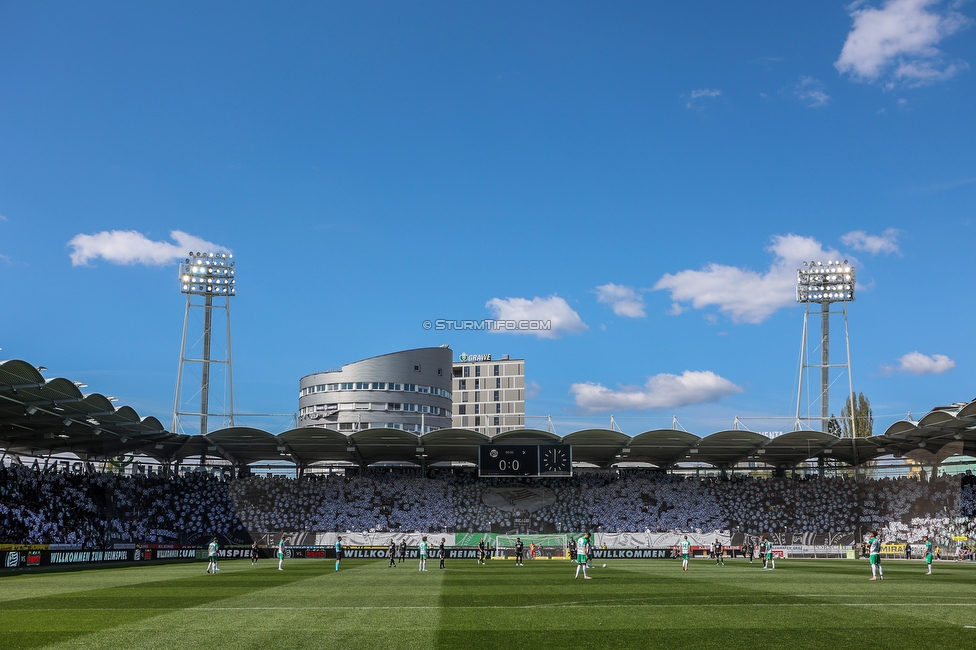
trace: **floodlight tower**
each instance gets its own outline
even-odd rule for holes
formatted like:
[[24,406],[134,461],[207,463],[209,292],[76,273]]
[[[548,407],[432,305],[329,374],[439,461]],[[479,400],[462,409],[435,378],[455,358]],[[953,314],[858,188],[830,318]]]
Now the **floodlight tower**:
[[[235,263],[232,255],[219,253],[191,252],[180,266],[180,282],[181,292],[187,295],[172,428],[172,432],[180,432],[182,417],[199,417],[199,434],[206,434],[209,430],[209,415],[224,417],[230,426],[234,426],[230,312],[230,298],[236,295]],[[210,413],[211,365],[215,363],[225,365],[226,391],[226,412]],[[212,347],[213,309],[223,309],[226,323],[226,355],[222,358],[214,357]],[[187,337],[188,325],[191,311],[198,313],[202,310],[203,338],[196,341],[201,344],[200,357],[196,358],[187,352],[197,349],[195,344],[188,346]],[[183,372],[191,363],[194,368],[199,364],[201,383],[199,392],[184,396]],[[190,407],[190,401],[198,395],[200,407],[198,411]]]
[[[800,429],[804,375],[808,369],[820,368],[820,381],[821,430],[827,433],[830,416],[829,407],[830,368],[846,368],[851,398],[853,403],[853,386],[850,363],[850,343],[846,303],[855,300],[855,268],[845,261],[803,262],[804,268],[797,270],[796,301],[805,304],[800,361],[801,366],[796,411],[795,429]],[[846,362],[842,364],[831,364],[829,353],[830,314],[843,315],[846,347]],[[814,304],[820,304],[821,322],[821,364],[810,364],[808,357],[808,321]],[[830,305],[838,302],[843,306],[840,312],[830,312]],[[854,431],[854,413],[851,407],[851,431]]]

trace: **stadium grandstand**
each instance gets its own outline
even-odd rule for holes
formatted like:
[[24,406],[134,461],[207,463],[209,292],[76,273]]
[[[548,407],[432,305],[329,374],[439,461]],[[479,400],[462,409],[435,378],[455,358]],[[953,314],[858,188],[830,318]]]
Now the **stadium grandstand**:
[[[720,431],[702,437],[680,430],[655,430],[629,436],[617,431],[589,429],[562,436],[535,430],[510,431],[491,438],[465,429],[443,429],[420,435],[393,429],[368,429],[348,435],[322,428],[298,428],[275,434],[255,428],[233,427],[193,436],[169,433],[155,417],[142,418],[129,407],[116,408],[108,396],[81,393],[78,383],[63,378],[45,379],[36,367],[24,361],[0,362],[0,440],[4,459],[0,473],[0,541],[27,544],[65,544],[99,548],[121,543],[198,544],[213,535],[232,545],[288,533],[294,539],[321,542],[337,532],[356,533],[361,544],[426,532],[444,533],[461,546],[464,535],[598,531],[605,546],[660,546],[660,536],[682,531],[708,535],[719,530],[728,541],[756,534],[780,534],[808,541],[850,543],[866,530],[885,528],[889,538],[916,543],[924,534],[948,540],[971,538],[976,486],[973,476],[940,474],[934,470],[951,456],[976,456],[976,402],[937,408],[917,422],[897,422],[882,435],[853,439],[804,430],[771,437],[743,430]],[[573,476],[530,479],[478,477],[478,447],[489,442],[570,445],[576,470]],[[892,479],[872,479],[869,472],[817,471],[821,468],[857,468],[885,456],[909,459],[915,466],[934,469]],[[253,463],[284,459],[296,466],[295,476],[256,476],[247,471]],[[134,471],[133,458],[147,461]],[[328,474],[313,470],[330,463]]]
[[325,428],[296,428],[276,434],[250,427],[226,427],[200,436],[167,432],[156,417],[142,418],[130,407],[115,408],[110,398],[100,394],[81,394],[79,383],[63,378],[45,379],[37,368],[25,361],[0,361],[0,441],[5,453],[36,457],[70,452],[82,460],[102,460],[135,453],[167,466],[191,458],[221,459],[239,469],[256,462],[289,460],[301,471],[317,463],[345,463],[364,468],[380,463],[413,463],[421,467],[443,463],[477,463],[478,446],[490,442],[571,444],[575,463],[596,468],[642,465],[668,470],[694,463],[728,471],[744,463],[780,470],[792,469],[812,459],[827,459],[842,465],[855,466],[887,456],[909,458],[924,466],[936,466],[951,456],[976,456],[976,401],[935,408],[917,422],[900,420],[879,436],[847,438],[810,430],[800,430],[773,437],[741,429],[718,431],[702,437],[676,429],[651,430],[632,436],[606,429],[587,429],[560,436],[544,431],[525,429],[510,431],[492,437],[466,429],[447,428],[420,435],[396,429],[374,428],[347,434]]

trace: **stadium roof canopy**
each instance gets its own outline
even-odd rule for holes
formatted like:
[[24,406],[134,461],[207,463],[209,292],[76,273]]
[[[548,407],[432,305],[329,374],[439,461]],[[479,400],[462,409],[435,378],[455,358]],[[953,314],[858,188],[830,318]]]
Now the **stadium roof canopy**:
[[114,398],[80,392],[84,385],[61,378],[45,379],[37,367],[18,360],[0,362],[0,446],[4,453],[36,457],[69,452],[85,460],[111,459],[137,453],[167,464],[204,456],[220,458],[239,466],[261,462],[286,461],[304,467],[317,463],[344,463],[365,466],[387,463],[413,463],[419,465],[454,462],[477,463],[479,445],[491,442],[501,444],[571,444],[574,462],[605,468],[617,465],[647,464],[665,469],[692,463],[727,469],[745,462],[786,470],[812,458],[827,458],[852,466],[884,456],[906,457],[924,465],[937,465],[954,455],[976,456],[976,401],[935,408],[918,421],[896,421],[884,434],[865,438],[843,438],[817,431],[801,430],[771,437],[741,429],[719,431],[703,437],[675,429],[652,430],[633,436],[606,429],[584,429],[561,437],[551,432],[526,429],[505,432],[490,438],[472,430],[450,428],[419,435],[396,429],[374,428],[348,434],[317,427],[296,428],[277,434],[250,427],[229,427],[200,436],[168,432],[155,417],[141,418],[131,407],[114,407]]
[[84,384],[61,378],[46,380],[37,367],[22,361],[0,361],[0,442],[6,451],[31,455],[82,451],[87,455],[110,457],[137,452],[159,459],[168,457],[166,444],[181,446],[186,443],[166,431],[155,417],[142,418],[128,406],[117,408],[113,405],[114,398],[95,393],[84,395],[80,389]]

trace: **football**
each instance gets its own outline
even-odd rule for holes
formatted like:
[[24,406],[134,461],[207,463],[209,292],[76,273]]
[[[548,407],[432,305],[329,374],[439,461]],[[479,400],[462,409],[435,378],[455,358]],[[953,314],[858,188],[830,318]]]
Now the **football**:
[[606,568],[607,566],[607,565],[605,562],[603,565],[602,563],[602,568]]

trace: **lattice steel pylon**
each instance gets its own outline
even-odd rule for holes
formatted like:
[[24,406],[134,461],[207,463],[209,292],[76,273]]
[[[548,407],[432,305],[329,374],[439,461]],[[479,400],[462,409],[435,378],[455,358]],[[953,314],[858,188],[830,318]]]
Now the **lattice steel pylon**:
[[[855,299],[856,276],[854,267],[845,261],[804,262],[804,268],[797,270],[796,300],[805,305],[800,357],[800,373],[797,396],[794,430],[802,429],[802,421],[820,419],[822,431],[827,433],[831,417],[829,406],[830,369],[846,369],[848,380],[848,393],[853,403],[853,384],[850,359],[850,339],[846,304]],[[820,369],[820,418],[811,416],[801,417],[801,409],[806,372],[813,369]],[[846,358],[844,363],[830,364],[829,336],[831,315],[842,315],[844,323]],[[809,320],[812,305],[820,305],[821,326],[820,331],[820,364],[811,364],[809,358]],[[830,311],[830,304],[841,303],[842,311]],[[852,433],[854,429],[853,407],[850,414]]]
[[[230,300],[236,293],[236,270],[232,255],[220,253],[191,252],[180,265],[180,290],[187,296],[173,414],[172,433],[185,433],[189,422],[198,418],[200,434],[209,433],[213,417],[220,418],[220,426],[234,426]],[[211,410],[213,376],[211,371],[213,363],[223,370],[223,407],[215,412]],[[224,354],[214,354],[213,322],[215,309],[223,313],[226,325]],[[187,337],[191,314],[202,314],[202,336],[189,343]],[[184,380],[185,371],[199,368],[200,384],[199,392]],[[199,409],[190,406],[199,397]],[[199,346],[199,356],[194,355]],[[190,425],[190,433],[196,428]],[[216,342],[219,351],[219,336]]]

